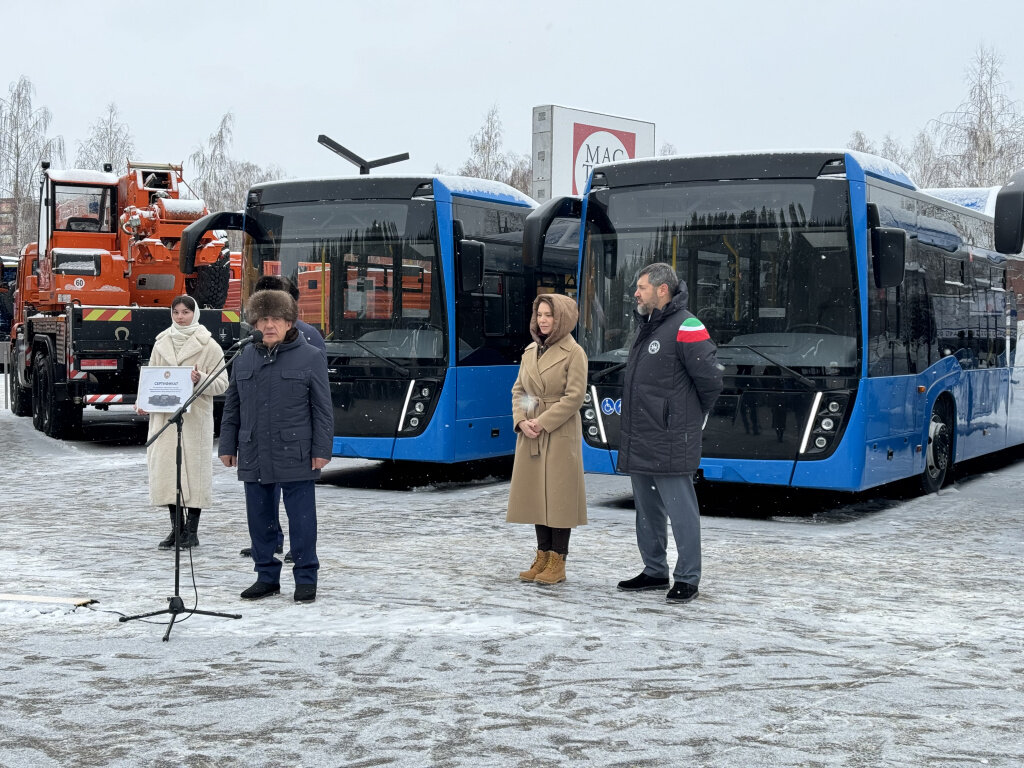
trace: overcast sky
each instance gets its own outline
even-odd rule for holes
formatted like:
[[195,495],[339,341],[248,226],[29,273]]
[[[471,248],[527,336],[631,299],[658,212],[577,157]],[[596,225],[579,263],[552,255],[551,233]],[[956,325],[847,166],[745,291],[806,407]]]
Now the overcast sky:
[[1004,57],[1003,71],[1013,98],[1024,99],[1024,5],[1020,1],[910,0],[717,2],[579,1],[362,0],[261,2],[39,2],[0,0],[5,33],[0,49],[0,86],[3,94],[23,74],[35,85],[35,104],[52,110],[51,133],[65,137],[69,164],[90,127],[114,101],[132,132],[139,160],[181,162],[208,138],[228,110],[236,117],[232,156],[265,166],[276,163],[291,177],[349,174],[354,168],[315,143],[322,132],[369,159],[410,151],[412,160],[391,167],[401,173],[429,172],[437,165],[453,171],[469,156],[468,140],[493,104],[500,108],[507,151],[531,152],[531,111],[535,105],[556,104],[655,122],[657,147],[668,141],[681,153],[779,148],[844,146],[856,128],[879,141],[887,132],[907,143],[929,120],[956,107],[966,97],[965,73],[980,45],[992,47]]

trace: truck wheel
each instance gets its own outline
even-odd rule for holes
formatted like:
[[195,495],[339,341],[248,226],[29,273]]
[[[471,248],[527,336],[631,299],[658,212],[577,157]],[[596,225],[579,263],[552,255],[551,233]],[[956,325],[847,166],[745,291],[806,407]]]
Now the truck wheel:
[[186,287],[201,308],[223,308],[226,302],[230,277],[230,264],[225,261],[223,265],[215,264],[197,269],[197,277],[186,281]]
[[33,425],[45,434],[56,439],[62,439],[70,435],[80,423],[81,411],[69,402],[57,403],[54,388],[54,374],[47,354],[42,354],[36,357],[33,393],[38,398],[33,400]]
[[925,457],[925,467],[922,476],[922,488],[926,494],[937,492],[945,483],[952,461],[953,436],[952,429],[952,416],[949,402],[940,399],[934,405],[929,424]]
[[31,398],[32,394],[31,389],[27,388],[21,387],[18,381],[18,366],[21,362],[17,360],[11,360],[8,365],[9,391],[11,395],[10,409],[14,415],[20,417],[32,415],[32,402]]
[[[39,431],[45,431],[48,408],[47,404],[49,384],[48,364],[45,355],[39,355],[33,362],[33,371],[31,395],[32,417],[33,427]],[[45,382],[41,373],[42,369],[47,371]],[[47,390],[42,389],[46,386]]]

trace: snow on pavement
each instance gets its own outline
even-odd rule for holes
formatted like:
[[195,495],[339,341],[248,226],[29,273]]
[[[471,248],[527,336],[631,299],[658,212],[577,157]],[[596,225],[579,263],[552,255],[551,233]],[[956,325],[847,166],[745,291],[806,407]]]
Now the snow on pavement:
[[[1018,766],[1024,763],[1024,613],[1021,572],[1024,462],[981,472],[934,496],[900,500],[884,495],[809,514],[768,516],[750,500],[752,516],[710,514],[703,518],[704,576],[698,601],[670,606],[662,593],[619,594],[614,583],[639,572],[628,480],[587,475],[591,524],[573,533],[566,584],[547,589],[515,580],[532,559],[532,528],[504,524],[507,475],[470,479],[394,478],[373,462],[334,460],[318,488],[320,584],[316,603],[295,605],[287,567],[280,596],[249,604],[237,596],[255,577],[238,550],[247,544],[241,487],[230,470],[215,468],[216,508],[205,511],[192,561],[201,609],[241,614],[242,618],[180,617],[164,644],[164,617],[123,623],[117,617],[164,609],[173,590],[173,554],[155,548],[168,529],[167,512],[148,507],[144,451],[126,416],[87,415],[93,441],[53,442],[5,409],[0,414],[3,489],[1,593],[95,598],[92,607],[0,601],[0,663],[3,673],[0,766],[528,766],[572,764],[602,766]],[[184,553],[181,592],[187,607],[196,604],[188,553]]]

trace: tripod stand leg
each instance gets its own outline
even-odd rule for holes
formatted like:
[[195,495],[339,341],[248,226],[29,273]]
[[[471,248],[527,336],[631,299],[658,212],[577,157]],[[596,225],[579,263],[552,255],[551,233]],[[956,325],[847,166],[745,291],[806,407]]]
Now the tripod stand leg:
[[148,618],[154,616],[170,613],[168,609],[159,610],[147,613],[129,616],[123,616],[119,618],[119,622],[127,622],[132,620]]
[[172,612],[171,617],[166,630],[163,636],[162,640],[165,642],[169,641],[169,636],[174,624],[175,620],[177,616],[177,613]]

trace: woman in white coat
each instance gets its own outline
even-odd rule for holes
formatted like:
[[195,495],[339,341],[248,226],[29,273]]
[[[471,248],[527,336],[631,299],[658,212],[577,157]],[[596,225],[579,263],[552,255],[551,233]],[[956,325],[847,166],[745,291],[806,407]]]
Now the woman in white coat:
[[[214,429],[213,410],[213,397],[226,391],[229,383],[227,375],[221,372],[188,409],[182,421],[182,465],[181,478],[184,507],[188,510],[184,529],[179,531],[179,545],[185,548],[199,545],[197,534],[201,510],[211,503]],[[171,307],[172,325],[158,335],[149,362],[150,366],[189,366],[193,368],[191,376],[194,387],[198,387],[224,364],[223,350],[206,327],[199,324],[200,311],[193,297],[183,295],[174,299]],[[171,533],[157,545],[162,549],[172,549],[175,539],[176,467],[177,429],[171,426],[146,450],[151,503],[170,509]],[[153,413],[149,415],[149,437],[163,428],[172,413]]]

